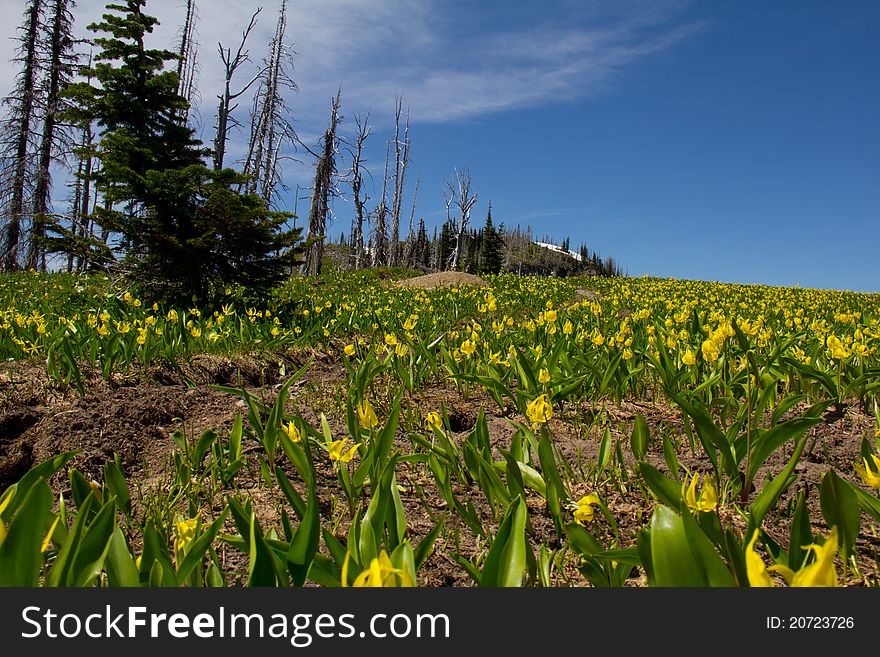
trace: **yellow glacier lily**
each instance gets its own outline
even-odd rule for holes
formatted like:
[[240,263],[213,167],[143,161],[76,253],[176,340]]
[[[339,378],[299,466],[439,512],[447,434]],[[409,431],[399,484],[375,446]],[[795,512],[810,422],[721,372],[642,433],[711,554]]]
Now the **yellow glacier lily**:
[[377,426],[379,422],[376,414],[369,400],[365,399],[357,405],[357,410],[360,424],[363,428],[372,429]]
[[709,512],[713,510],[717,507],[717,497],[714,488],[708,475],[704,477],[702,490],[698,499],[696,495],[696,489],[699,479],[699,475],[695,474],[691,480],[690,485],[682,484],[682,495],[688,507],[694,511],[705,512]]
[[351,461],[357,453],[357,449],[361,443],[356,443],[351,447],[346,450],[347,443],[350,442],[348,438],[332,441],[326,445],[330,460],[346,463]]
[[869,463],[868,458],[863,458],[864,468],[855,463],[854,468],[864,483],[870,487],[880,489],[880,458],[873,454],[870,454],[870,457],[873,462],[873,469]]
[[838,577],[834,564],[834,560],[839,548],[839,537],[836,525],[831,530],[823,545],[812,544],[804,547],[815,553],[816,559],[796,572],[790,568],[781,564],[771,565],[768,569],[761,558],[754,549],[758,531],[756,530],[747,547],[745,555],[748,578],[751,586],[774,586],[768,571],[779,572],[791,587],[838,587]]
[[586,522],[590,522],[594,519],[595,512],[592,505],[599,503],[600,499],[596,494],[590,494],[581,498],[573,505],[574,511],[574,520],[583,527]]
[[547,423],[552,416],[552,406],[548,400],[546,394],[543,394],[528,404],[527,409],[527,416],[535,424]]

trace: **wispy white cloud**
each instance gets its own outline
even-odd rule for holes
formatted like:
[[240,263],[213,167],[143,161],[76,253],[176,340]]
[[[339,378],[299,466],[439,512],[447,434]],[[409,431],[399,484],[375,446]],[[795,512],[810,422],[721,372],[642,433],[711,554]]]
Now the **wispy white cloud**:
[[[532,26],[488,32],[469,23],[473,20],[461,3],[439,0],[295,0],[289,7],[289,37],[296,52],[294,77],[301,91],[289,101],[305,127],[324,116],[330,99],[341,84],[347,105],[355,111],[390,111],[395,94],[404,94],[411,107],[414,121],[435,122],[457,121],[503,110],[572,100],[606,92],[609,83],[628,66],[674,45],[700,26],[669,24],[680,3],[622,4],[618,15],[602,17],[598,27],[573,8],[560,15],[551,11],[553,3],[536,7]],[[280,1],[199,0],[200,82],[203,121],[211,123],[215,95],[221,84],[221,68],[216,52],[218,42],[233,46],[252,11],[260,4],[264,8],[249,45],[255,65],[263,55],[274,28],[274,20]],[[153,39],[163,48],[172,45],[183,14],[183,0],[152,0],[146,8],[163,22]],[[78,0],[75,12],[79,34],[104,11],[104,0]],[[11,89],[14,70],[10,63],[13,42],[5,38],[0,45],[0,89]],[[8,37],[12,37],[25,4],[20,0],[0,0]]]
[[[289,7],[288,36],[296,53],[292,75],[300,90],[288,98],[297,130],[306,143],[317,138],[327,121],[331,99],[341,85],[344,115],[372,113],[377,126],[387,123],[397,94],[403,95],[414,122],[439,123],[473,120],[492,113],[577,100],[608,92],[627,68],[670,48],[701,27],[680,22],[678,0],[648,3],[632,0],[598,4],[557,0],[537,6],[530,3],[476,3],[459,0],[292,0]],[[281,0],[199,0],[200,103],[196,110],[201,138],[208,143],[212,138],[216,98],[222,84],[222,71],[217,52],[218,42],[235,47],[242,29],[257,6],[264,7],[248,45],[253,60],[249,70],[240,70],[241,81],[248,79],[266,54]],[[15,69],[11,62],[14,32],[25,8],[22,0],[0,0],[7,39],[0,38],[0,94],[12,88]],[[184,0],[150,0],[146,10],[161,20],[151,46],[172,48],[184,13]],[[78,0],[75,12],[77,34],[86,35],[85,26],[105,12],[105,0]],[[230,146],[230,155],[235,157],[246,135],[241,131]],[[237,113],[245,120],[250,101],[243,98]],[[515,13],[520,20],[502,20]]]

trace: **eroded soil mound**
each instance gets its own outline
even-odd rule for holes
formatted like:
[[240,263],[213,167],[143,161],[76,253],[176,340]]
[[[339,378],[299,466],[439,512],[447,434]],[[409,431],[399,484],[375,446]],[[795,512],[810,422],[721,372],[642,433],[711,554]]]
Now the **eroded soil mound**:
[[474,275],[462,272],[450,271],[446,271],[425,275],[403,280],[397,282],[397,286],[412,287],[429,290],[445,286],[470,285],[483,286],[487,284],[484,280]]

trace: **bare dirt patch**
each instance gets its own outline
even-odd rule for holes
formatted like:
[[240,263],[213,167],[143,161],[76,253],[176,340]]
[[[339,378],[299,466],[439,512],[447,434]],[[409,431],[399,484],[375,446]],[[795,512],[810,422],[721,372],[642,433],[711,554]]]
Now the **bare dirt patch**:
[[445,287],[464,285],[484,286],[488,284],[484,280],[477,276],[463,272],[451,271],[434,273],[403,280],[397,282],[396,285],[400,287],[413,287],[421,289],[430,290],[440,287]]

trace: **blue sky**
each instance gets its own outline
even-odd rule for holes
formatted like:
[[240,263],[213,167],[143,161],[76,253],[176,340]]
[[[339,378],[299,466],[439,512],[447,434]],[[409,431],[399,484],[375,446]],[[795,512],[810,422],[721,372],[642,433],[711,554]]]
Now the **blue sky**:
[[[422,179],[417,212],[431,227],[443,219],[442,185],[456,167],[468,166],[479,196],[471,221],[481,226],[491,199],[495,221],[532,226],[536,235],[582,243],[616,259],[631,274],[880,292],[880,83],[880,2],[611,1],[345,0],[292,0],[289,34],[296,51],[294,76],[300,91],[289,99],[297,129],[305,141],[316,139],[327,121],[330,99],[341,84],[345,130],[369,110],[375,130],[368,158],[378,185],[395,94],[402,94],[412,118],[411,191],[417,174]],[[280,0],[200,0],[201,85],[200,131],[209,143],[219,76],[215,43],[231,44],[256,4],[265,7],[250,49],[255,60],[261,56]],[[182,12],[180,0],[149,0],[148,11],[164,21],[153,45],[169,46]],[[284,170],[290,188],[310,184],[312,161],[303,153]],[[78,0],[78,30],[101,12],[103,1]],[[350,229],[351,205],[344,197],[336,202],[333,232]],[[5,16],[21,15],[23,1],[0,0]],[[12,66],[0,69],[3,90],[11,88]]]

